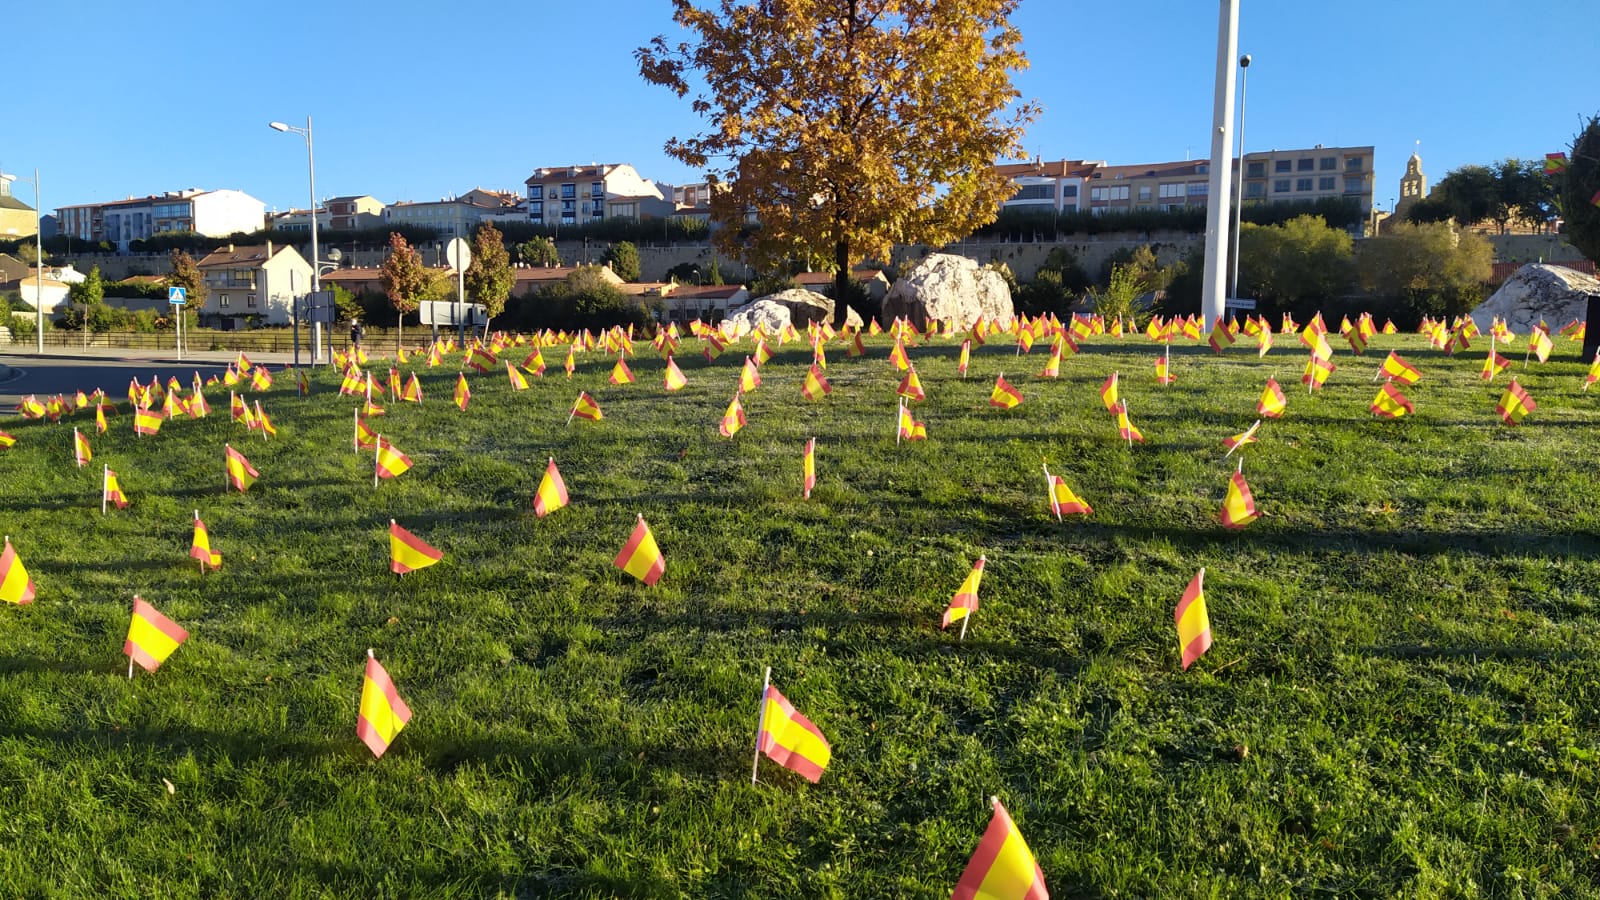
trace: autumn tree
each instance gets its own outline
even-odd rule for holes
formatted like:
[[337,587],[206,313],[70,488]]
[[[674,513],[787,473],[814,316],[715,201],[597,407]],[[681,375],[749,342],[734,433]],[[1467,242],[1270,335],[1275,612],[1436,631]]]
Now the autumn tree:
[[[712,191],[711,208],[719,247],[758,271],[776,271],[792,260],[823,257],[835,271],[835,296],[848,296],[851,265],[866,258],[887,258],[894,243],[946,244],[993,220],[1014,186],[993,168],[997,159],[1018,156],[1023,127],[1038,114],[1034,103],[1018,104],[1011,73],[1027,67],[1020,34],[1009,22],[1018,0],[833,0],[760,0],[701,9],[691,0],[674,0],[674,22],[692,33],[693,41],[670,45],[662,35],[635,53],[642,77],[683,97],[696,90],[692,108],[708,120],[708,129],[697,137],[668,140],[665,152],[729,188]],[[835,325],[843,325],[848,307],[835,306]],[[746,227],[752,213],[759,226]]]
[[1588,259],[1600,265],[1600,115],[1590,118],[1583,130],[1575,138],[1570,151],[1563,189],[1561,206],[1564,216],[1563,233],[1569,243]]
[[484,221],[475,230],[472,240],[472,258],[465,275],[465,284],[471,301],[484,305],[489,319],[499,315],[503,310],[516,280],[502,234],[492,223]]
[[416,310],[423,294],[430,282],[430,276],[419,253],[398,233],[391,232],[389,241],[390,252],[382,268],[380,283],[391,305],[397,311],[397,348],[403,341],[403,320],[405,315]]
[[202,307],[208,296],[207,286],[195,260],[188,253],[174,248],[169,255],[169,263],[171,270],[168,280],[169,285],[186,288],[186,303],[197,309]]
[[520,262],[530,266],[555,267],[561,266],[561,262],[558,249],[551,239],[541,236],[536,236],[518,245],[517,249]]

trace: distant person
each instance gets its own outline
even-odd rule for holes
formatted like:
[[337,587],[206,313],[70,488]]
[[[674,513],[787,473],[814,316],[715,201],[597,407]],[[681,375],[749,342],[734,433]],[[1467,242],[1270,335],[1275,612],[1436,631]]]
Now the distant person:
[[350,341],[352,345],[356,350],[360,350],[364,333],[363,327],[359,321],[353,321],[351,326],[350,335]]

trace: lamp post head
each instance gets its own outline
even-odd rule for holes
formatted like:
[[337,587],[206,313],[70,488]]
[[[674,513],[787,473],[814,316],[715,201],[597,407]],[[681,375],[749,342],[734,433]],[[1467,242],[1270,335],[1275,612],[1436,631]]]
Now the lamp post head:
[[274,121],[269,123],[269,127],[274,130],[280,132],[287,132],[290,130],[290,126],[281,122]]
[[1239,61],[1239,65],[1243,68],[1248,68],[1252,61],[1252,57],[1248,54],[1244,54]]

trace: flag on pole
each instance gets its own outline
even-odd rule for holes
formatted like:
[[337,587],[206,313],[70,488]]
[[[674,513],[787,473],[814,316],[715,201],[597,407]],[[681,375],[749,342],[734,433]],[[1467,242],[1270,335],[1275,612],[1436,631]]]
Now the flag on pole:
[[221,554],[211,549],[207,527],[195,511],[194,519],[193,536],[189,555],[202,563],[202,572],[208,566],[212,568],[220,568]]
[[433,565],[442,559],[442,553],[397,524],[395,520],[391,519],[390,535],[391,563],[391,572],[402,575]]
[[1166,355],[1155,357],[1154,363],[1157,380],[1159,385],[1167,386],[1175,383],[1177,379],[1172,373],[1170,367],[1170,356]]
[[1075,514],[1088,515],[1092,513],[1092,508],[1074,492],[1060,476],[1051,474],[1046,470],[1047,482],[1052,513],[1056,515],[1058,519],[1065,514]]
[[815,448],[816,442],[814,437],[808,439],[804,448],[802,465],[803,475],[803,499],[808,499],[815,485]]
[[546,369],[546,365],[542,355],[541,349],[536,345],[531,353],[525,359],[522,364],[522,368],[526,370],[531,374],[537,377],[542,376]]
[[104,404],[97,403],[95,407],[96,427],[97,433],[103,434],[107,432],[108,426],[105,416],[105,409]]
[[225,445],[225,466],[229,485],[242,493],[247,491],[250,486],[259,478],[259,474],[244,456],[229,445]]
[[0,449],[8,449],[16,444],[16,438],[10,434],[0,430]]
[[1116,414],[1119,434],[1119,438],[1130,443],[1143,443],[1145,439],[1139,429],[1132,424],[1128,412],[1126,401],[1120,401],[1117,405]]
[[1063,339],[1059,338],[1052,345],[1050,356],[1045,367],[1039,375],[1043,378],[1059,378],[1063,350]]
[[758,370],[758,366],[753,359],[747,356],[741,371],[739,386],[739,392],[748,392],[752,391],[761,384],[761,378]]
[[1254,503],[1253,496],[1241,470],[1231,474],[1221,512],[1221,524],[1226,528],[1232,530],[1241,529],[1257,518],[1259,514]]
[[1344,333],[1355,355],[1359,356],[1363,354],[1367,344],[1366,335],[1359,329],[1353,327]]
[[152,605],[135,595],[130,626],[123,650],[130,660],[149,672],[154,672],[189,636],[188,632],[159,612]]
[[115,505],[120,509],[126,509],[130,503],[121,487],[118,478],[115,472],[106,467],[103,476],[103,505],[107,502]]
[[1497,407],[1497,411],[1506,425],[1517,425],[1529,413],[1536,409],[1537,405],[1513,376]]
[[412,466],[412,461],[379,434],[376,441],[375,458],[375,483],[378,478],[395,478],[409,470]]
[[687,380],[669,352],[666,361],[666,366],[664,378],[664,389],[670,392],[680,390],[686,386]]
[[1566,173],[1568,166],[1567,156],[1563,151],[1555,153],[1547,153],[1545,157],[1543,173],[1548,176]]
[[1281,417],[1286,408],[1286,398],[1274,377],[1270,377],[1258,401],[1258,414],[1266,417],[1275,418]]
[[650,529],[640,513],[635,528],[630,537],[614,561],[614,565],[648,585],[654,585],[665,571],[665,560]]
[[1327,378],[1336,368],[1330,358],[1316,355],[1312,355],[1308,360],[1302,378],[1302,383],[1308,385],[1308,390],[1315,390],[1323,387]]
[[1262,421],[1258,418],[1246,431],[1224,439],[1223,444],[1226,450],[1225,458],[1240,447],[1257,441],[1256,434]]
[[581,391],[569,416],[569,420],[574,416],[593,421],[599,421],[603,419],[603,413],[594,399],[584,391]]
[[981,555],[954,595],[942,618],[942,628],[947,628],[954,622],[964,620],[978,609],[979,604],[978,593],[987,557]]
[[742,428],[746,425],[746,415],[740,399],[740,393],[736,392],[719,424],[719,433],[724,437],[732,437]]
[[[297,371],[297,385],[299,396],[304,397],[308,397],[310,393],[310,384],[306,372],[302,369]],[[198,394],[199,390],[197,386],[194,393]]]
[[908,356],[902,338],[897,334],[894,346],[891,351],[889,359],[899,371],[905,371],[910,365]]
[[575,353],[573,348],[569,347],[564,360],[564,369],[569,381],[575,372]]
[[1510,366],[1510,361],[1491,349],[1485,359],[1484,364],[1480,372],[1480,378],[1487,381],[1492,379]]
[[1232,346],[1235,341],[1234,335],[1219,316],[1211,331],[1208,342],[1215,353],[1220,353],[1228,347]]
[[831,747],[818,728],[806,717],[798,712],[776,687],[769,683],[765,688],[758,728],[758,751],[780,765],[795,772],[813,783],[817,783],[831,759]]
[[569,495],[563,479],[552,457],[548,461],[547,467],[533,499],[533,508],[537,516],[541,518],[569,504]]
[[1102,382],[1100,393],[1102,402],[1108,412],[1115,414],[1119,403],[1119,373],[1115,371]]
[[1374,415],[1386,418],[1394,419],[1415,412],[1413,403],[1398,390],[1392,382],[1385,381],[1369,408]]
[[1583,391],[1587,391],[1590,385],[1600,380],[1600,348],[1597,348],[1596,355],[1590,366],[1586,375],[1583,387]]
[[1549,355],[1553,349],[1553,343],[1546,330],[1535,328],[1530,336],[1529,352],[1542,364],[1547,362]]
[[1020,392],[1014,387],[1000,373],[997,377],[989,402],[990,406],[1005,409],[1012,409],[1023,402],[1023,398]]
[[1392,349],[1380,367],[1380,374],[1391,381],[1397,381],[1407,384],[1413,384],[1420,380],[1420,371],[1394,351]]
[[36,595],[36,588],[6,535],[4,542],[4,547],[0,554],[0,601],[21,605],[31,603]]
[[154,435],[158,433],[164,420],[160,410],[152,410],[144,407],[140,407],[135,409],[134,428],[137,435]]
[[971,338],[963,340],[961,345],[958,360],[958,369],[963,378],[967,375],[970,359],[972,343]]
[[802,396],[808,400],[814,400],[831,393],[831,385],[823,375],[817,366],[813,364],[806,373],[802,386]]
[[400,399],[404,402],[422,403],[423,399],[423,395],[418,376],[413,372],[410,376],[401,395]]
[[253,367],[250,380],[252,389],[259,392],[268,390],[272,385],[273,381],[265,365]]
[[[276,436],[277,432],[275,427],[262,409],[258,398],[255,402],[255,414],[257,425],[261,430],[264,437],[272,436]],[[256,371],[264,371],[264,366],[257,366]]]
[[454,393],[454,401],[460,410],[465,411],[470,401],[471,395],[470,389],[463,373],[458,373],[458,381]]
[[1203,587],[1205,569],[1202,568],[1186,588],[1175,611],[1175,619],[1182,660],[1182,668],[1186,671],[1211,645],[1212,639]]
[[993,816],[981,840],[956,885],[951,900],[1050,900],[1041,870],[1020,832],[998,798],[991,797]]
[[399,695],[387,671],[375,658],[373,651],[369,648],[358,713],[357,736],[373,753],[376,758],[381,758],[412,717],[411,711]]
[[897,390],[897,395],[912,400],[920,401],[925,400],[926,396],[914,366],[909,366],[905,375]]
[[74,458],[77,466],[81,468],[92,460],[92,451],[86,435],[74,428],[73,432],[74,438]]
[[516,391],[526,390],[528,386],[526,379],[521,372],[510,360],[506,360],[505,365],[509,383],[511,388]]
[[635,379],[624,358],[619,356],[608,378],[609,383],[616,385],[620,385],[632,383]]

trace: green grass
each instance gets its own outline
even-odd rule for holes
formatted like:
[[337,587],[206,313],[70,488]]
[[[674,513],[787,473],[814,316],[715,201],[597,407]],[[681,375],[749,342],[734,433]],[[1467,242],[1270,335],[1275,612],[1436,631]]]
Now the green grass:
[[[1594,435],[1600,416],[1574,361],[1516,370],[1540,408],[1515,430],[1493,413],[1503,385],[1479,382],[1480,349],[1449,360],[1412,337],[1385,337],[1309,398],[1297,381],[1305,354],[1287,338],[1270,355],[1175,348],[1176,386],[1157,388],[1147,340],[1095,338],[1050,382],[1033,377],[1045,361],[991,342],[960,379],[952,340],[911,350],[930,399],[916,407],[930,440],[896,447],[892,433],[897,379],[881,338],[857,361],[831,350],[832,397],[809,404],[798,395],[808,351],[783,347],[746,401],[750,425],[732,441],[715,434],[743,355],[679,360],[691,384],[677,395],[660,390],[662,364],[642,342],[633,386],[606,385],[609,362],[590,353],[570,382],[559,371],[514,394],[502,373],[475,377],[469,412],[448,403],[455,370],[421,368],[426,405],[391,404],[377,424],[417,466],[373,490],[371,456],[350,451],[351,407],[324,370],[306,401],[282,378],[262,399],[281,436],[266,445],[227,419],[226,394],[210,389],[215,416],[136,440],[125,409],[83,472],[70,464],[70,424],[6,423],[19,446],[0,453],[0,519],[39,586],[36,604],[0,610],[0,877],[10,896],[229,897],[948,897],[1000,795],[1036,853],[1054,897],[1576,897],[1600,892],[1599,538]],[[748,781],[762,667],[833,743],[834,763],[816,786],[765,762],[759,787]],[[1251,424],[1268,374],[1283,381],[1290,409],[1243,452],[1262,520],[1231,533],[1216,521],[1229,471],[1219,442]],[[353,733],[365,648],[373,646],[416,715],[386,757],[375,761]],[[192,631],[161,671],[128,679],[120,649],[134,592]],[[1381,422],[1368,413],[1374,368],[1392,346],[1422,368],[1414,417]],[[1216,646],[1183,673],[1171,610],[1202,565]],[[648,589],[611,566],[639,512],[650,522],[667,559],[666,577]],[[963,644],[937,627],[945,605],[978,555],[988,554],[981,606]],[[442,564],[401,579],[388,573],[386,530],[390,517],[446,553]],[[1128,449],[1100,404],[1098,385],[1115,368],[1148,444]],[[1096,511],[1059,524],[1047,513],[1040,465],[1045,459]],[[573,505],[540,521],[529,500],[550,455],[565,474]],[[263,475],[249,494],[223,494],[222,443],[240,446]],[[193,508],[205,518],[225,567],[203,577],[186,554]],[[132,507],[99,515],[100,462],[118,471]],[[1027,397],[1009,413],[985,402],[1001,370]],[[800,499],[800,449],[818,437],[818,489]],[[599,399],[605,421],[562,423],[580,388]]]

